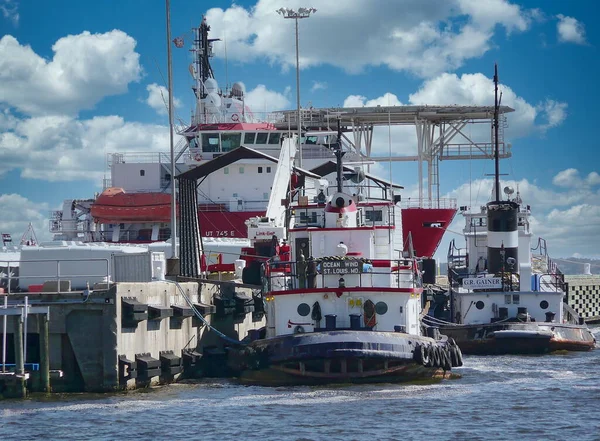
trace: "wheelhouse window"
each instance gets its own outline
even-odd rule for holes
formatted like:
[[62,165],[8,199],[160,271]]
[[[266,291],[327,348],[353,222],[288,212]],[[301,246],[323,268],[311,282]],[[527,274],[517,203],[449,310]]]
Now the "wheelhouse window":
[[188,140],[189,148],[193,149],[198,148],[198,139],[194,137]]
[[244,136],[244,144],[255,144],[256,133],[245,133]]
[[268,144],[273,145],[279,144],[281,135],[280,133],[271,133],[268,140]]
[[227,152],[239,147],[241,142],[241,133],[221,133],[221,146],[223,152]]
[[206,134],[202,134],[202,148],[203,152],[220,152],[219,143],[219,133],[208,133]]
[[258,169],[258,173],[261,174],[263,173],[263,167],[260,167],[259,165]]
[[267,141],[269,133],[267,132],[258,132],[256,138],[256,144],[267,144]]
[[382,222],[383,218],[382,210],[367,210],[365,213],[365,218],[367,222]]

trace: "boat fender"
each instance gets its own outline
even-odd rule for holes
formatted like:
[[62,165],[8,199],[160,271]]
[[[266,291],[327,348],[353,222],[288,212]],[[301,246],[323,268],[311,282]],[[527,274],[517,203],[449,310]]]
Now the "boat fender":
[[463,359],[462,352],[459,346],[458,345],[454,347],[455,351],[456,351],[458,364],[457,365],[458,367],[463,366]]
[[441,348],[440,346],[434,346],[435,358],[435,362],[434,366],[437,367],[442,367],[443,363]]
[[427,359],[425,363],[424,361],[424,365],[427,367],[434,367],[435,365],[435,350],[434,346],[427,346],[426,349]]
[[451,348],[447,346],[442,349],[443,359],[443,366],[444,371],[450,371],[452,367],[452,362],[450,353],[451,349]]
[[294,333],[297,334],[301,333],[305,333],[305,330],[303,326],[299,325],[297,325],[294,329]]
[[427,346],[419,344],[417,344],[414,350],[413,357],[414,361],[419,364],[421,364],[426,367],[429,362],[429,359],[427,350]]

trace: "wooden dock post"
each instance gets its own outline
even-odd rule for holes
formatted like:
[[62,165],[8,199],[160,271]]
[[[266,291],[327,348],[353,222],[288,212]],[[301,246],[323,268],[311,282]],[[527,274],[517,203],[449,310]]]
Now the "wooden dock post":
[[38,316],[40,327],[39,331],[40,345],[40,374],[42,390],[47,393],[51,392],[49,358],[49,337],[48,314],[40,314]]
[[14,341],[15,363],[15,381],[14,388],[11,394],[12,397],[21,398],[26,398],[26,391],[24,362],[23,341],[23,316],[20,314],[14,316]]

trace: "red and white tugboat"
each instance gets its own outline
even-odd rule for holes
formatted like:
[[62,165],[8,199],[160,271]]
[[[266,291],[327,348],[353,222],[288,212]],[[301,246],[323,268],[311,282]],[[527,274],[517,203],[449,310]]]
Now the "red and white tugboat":
[[[448,376],[452,367],[462,365],[462,355],[456,344],[435,332],[430,336],[422,335],[420,320],[422,288],[418,260],[401,252],[402,238],[400,208],[391,183],[378,180],[381,197],[359,200],[343,188],[344,175],[342,167],[343,150],[338,146],[335,150],[337,162],[337,188],[332,193],[328,191],[326,180],[320,180],[321,188],[316,197],[293,195],[283,207],[283,216],[249,220],[249,235],[258,251],[273,244],[279,253],[262,265],[267,321],[267,327],[246,348],[232,355],[232,363],[239,372],[242,381],[267,385],[298,384],[320,384],[340,382],[400,382]],[[284,140],[283,149],[296,149],[295,139]],[[280,157],[279,167],[285,166],[286,158]]]
[[[532,256],[531,246],[530,207],[523,205],[519,193],[512,199],[513,189],[505,186],[506,201],[501,199],[498,160],[496,155],[495,200],[482,207],[478,213],[468,213],[464,207],[466,249],[458,249],[451,242],[448,257],[449,297],[433,305],[428,316],[423,317],[424,324],[439,327],[440,332],[454,339],[464,353],[485,355],[494,354],[541,354],[559,350],[588,351],[595,347],[595,338],[581,318],[564,301],[566,288],[563,275],[546,255]],[[496,68],[495,78],[496,88],[496,109],[498,109],[498,77]],[[498,132],[498,120],[496,111],[495,127]]]

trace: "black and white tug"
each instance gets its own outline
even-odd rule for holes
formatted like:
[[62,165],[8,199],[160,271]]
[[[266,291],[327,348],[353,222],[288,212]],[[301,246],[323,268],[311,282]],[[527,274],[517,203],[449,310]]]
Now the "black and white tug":
[[566,287],[563,275],[546,254],[545,240],[538,243],[538,252],[532,254],[531,243],[530,205],[524,205],[518,191],[515,196],[512,187],[504,187],[505,199],[501,199],[498,160],[498,77],[496,68],[494,80],[496,92],[495,133],[495,199],[472,214],[464,206],[461,210],[465,218],[464,234],[467,248],[459,249],[452,240],[448,254],[448,268],[449,290],[446,296],[436,296],[437,300],[422,321],[427,326],[439,327],[440,332],[455,340],[465,354],[541,354],[560,350],[575,351],[587,351],[595,347],[595,338],[581,318],[564,301]]

